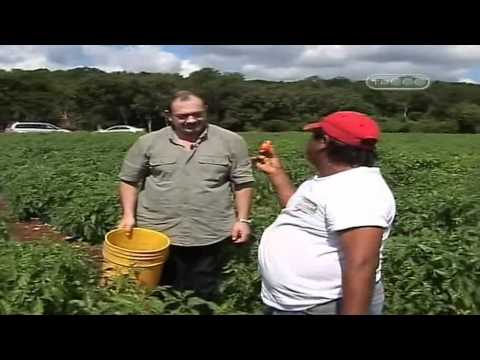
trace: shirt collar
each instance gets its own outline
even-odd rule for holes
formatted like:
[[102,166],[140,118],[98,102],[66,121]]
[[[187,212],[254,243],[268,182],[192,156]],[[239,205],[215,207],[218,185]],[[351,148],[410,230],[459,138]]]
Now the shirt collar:
[[[197,146],[202,142],[206,140],[207,140],[208,136],[209,125],[208,123],[205,129],[194,143]],[[179,139],[176,133],[170,125],[169,130],[169,140],[175,144],[179,144]]]

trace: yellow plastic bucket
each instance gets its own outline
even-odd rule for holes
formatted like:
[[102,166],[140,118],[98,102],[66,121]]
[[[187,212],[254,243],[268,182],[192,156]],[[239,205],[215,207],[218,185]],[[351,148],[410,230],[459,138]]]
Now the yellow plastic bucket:
[[123,229],[116,229],[111,231],[106,234],[103,246],[103,281],[105,282],[120,275],[126,275],[131,274],[135,275],[136,279],[140,284],[150,287],[154,287],[158,285],[161,278],[164,265],[168,257],[169,252],[170,240],[165,234],[152,230],[140,228],[134,228],[129,237]]

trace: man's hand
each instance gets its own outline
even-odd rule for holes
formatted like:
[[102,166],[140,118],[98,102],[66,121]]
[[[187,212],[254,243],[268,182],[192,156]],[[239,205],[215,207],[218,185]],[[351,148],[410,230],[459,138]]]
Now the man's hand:
[[119,224],[118,223],[118,228],[126,231],[127,236],[130,236],[131,233],[133,228],[135,227],[136,221],[134,217],[130,216],[123,216]]
[[237,244],[241,244],[246,243],[249,239],[251,232],[251,230],[249,224],[243,222],[237,221],[234,225],[232,229],[232,237],[233,243]]
[[135,213],[138,195],[138,184],[131,182],[127,182],[122,180],[120,184],[119,193],[120,191],[120,200],[122,208],[122,212],[123,216],[119,224],[118,223],[118,228],[124,229],[127,233],[127,236],[130,236],[132,229],[136,224]]

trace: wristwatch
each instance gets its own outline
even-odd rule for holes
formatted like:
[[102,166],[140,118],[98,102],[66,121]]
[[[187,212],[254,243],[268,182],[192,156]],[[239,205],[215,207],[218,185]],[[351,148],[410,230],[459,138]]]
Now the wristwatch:
[[245,219],[241,218],[237,221],[248,224],[251,224],[252,220],[250,219]]

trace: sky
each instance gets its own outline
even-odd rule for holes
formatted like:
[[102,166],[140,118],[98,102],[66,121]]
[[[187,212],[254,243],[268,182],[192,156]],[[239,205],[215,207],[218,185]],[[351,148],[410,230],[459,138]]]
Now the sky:
[[422,74],[433,80],[480,83],[480,45],[0,45],[0,68],[5,70],[16,69],[32,70],[42,68],[53,70],[64,70],[79,67],[94,67],[107,72],[113,71],[179,73],[184,76],[205,67],[210,67],[225,72],[240,72],[248,79],[256,79],[280,81],[292,81],[314,76],[326,79],[341,76],[356,80],[363,80],[374,74]]

